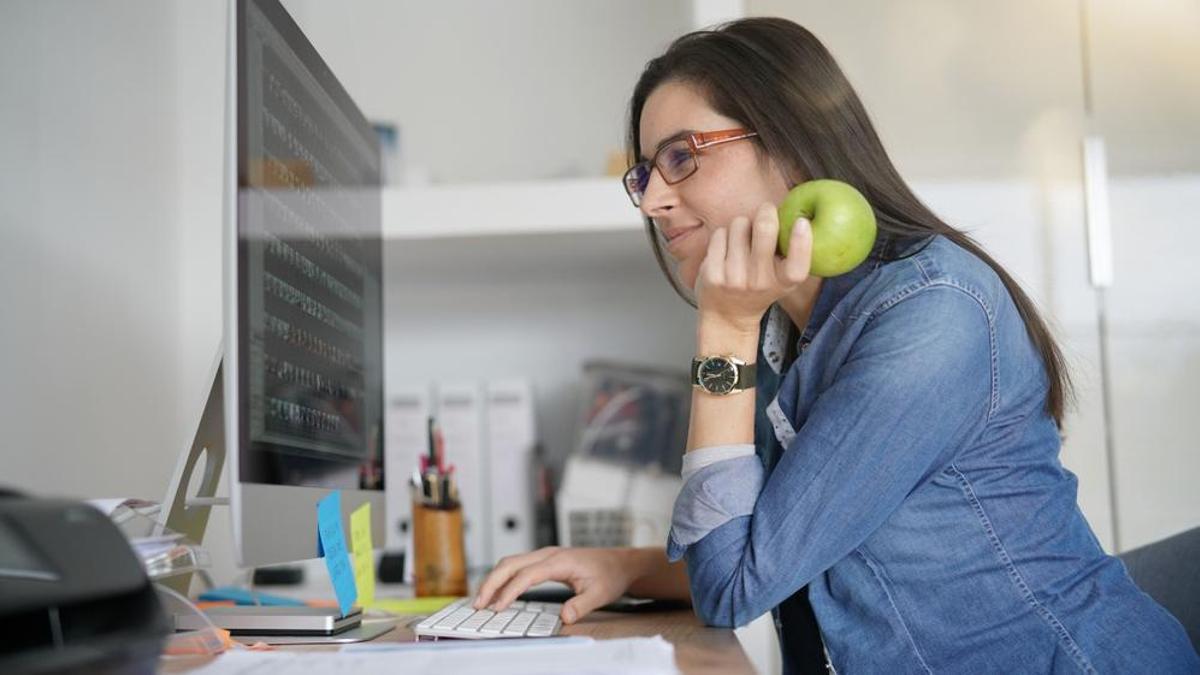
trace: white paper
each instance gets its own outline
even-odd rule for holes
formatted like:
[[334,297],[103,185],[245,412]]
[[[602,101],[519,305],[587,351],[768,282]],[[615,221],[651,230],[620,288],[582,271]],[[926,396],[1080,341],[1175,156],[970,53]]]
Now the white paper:
[[660,636],[593,641],[582,645],[574,641],[556,645],[554,639],[543,639],[545,646],[536,646],[481,648],[476,645],[461,650],[448,641],[442,649],[403,651],[346,651],[340,652],[284,651],[265,652],[237,651],[228,652],[202,668],[192,671],[198,675],[311,675],[329,673],[350,673],[357,675],[427,674],[432,675],[545,675],[561,673],[593,675],[673,675],[678,672],[674,663],[673,646]]
[[139,505],[147,503],[142,500],[136,498],[126,497],[118,497],[114,498],[98,498],[86,500],[90,505],[99,510],[107,516],[111,516],[115,512],[118,507],[128,504],[133,505]]

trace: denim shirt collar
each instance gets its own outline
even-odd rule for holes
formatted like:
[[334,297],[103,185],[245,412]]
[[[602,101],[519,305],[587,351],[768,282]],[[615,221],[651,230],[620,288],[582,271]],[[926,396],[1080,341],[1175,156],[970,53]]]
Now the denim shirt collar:
[[825,278],[822,282],[820,291],[807,325],[799,339],[801,344],[811,341],[824,324],[836,306],[848,292],[864,278],[887,261],[896,245],[891,237],[880,237],[874,245],[866,260],[847,273],[834,277]]
[[[786,358],[788,341],[794,334],[791,321],[777,302],[761,318],[758,357],[760,366],[757,370],[755,429],[755,441],[756,451],[768,472],[772,470],[795,432],[778,400],[782,382],[792,362]],[[931,241],[932,237],[922,238],[900,246],[890,237],[883,237],[877,242],[865,261],[846,274],[824,279],[808,323],[791,354],[799,354],[820,330],[839,302],[862,280],[892,258],[893,251],[902,247],[904,256],[917,249],[916,244]]]

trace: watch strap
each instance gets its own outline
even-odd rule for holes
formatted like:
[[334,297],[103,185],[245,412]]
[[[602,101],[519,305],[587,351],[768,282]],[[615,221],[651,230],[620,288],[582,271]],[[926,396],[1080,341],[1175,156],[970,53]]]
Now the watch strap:
[[756,362],[737,366],[738,370],[738,384],[736,389],[741,390],[753,388],[756,386],[756,371],[757,373]]

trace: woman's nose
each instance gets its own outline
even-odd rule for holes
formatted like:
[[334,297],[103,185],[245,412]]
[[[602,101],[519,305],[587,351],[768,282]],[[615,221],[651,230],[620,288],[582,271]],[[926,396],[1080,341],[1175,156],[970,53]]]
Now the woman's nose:
[[673,187],[667,184],[656,167],[651,170],[641,202],[641,209],[645,216],[652,218],[663,215],[678,204],[678,196]]

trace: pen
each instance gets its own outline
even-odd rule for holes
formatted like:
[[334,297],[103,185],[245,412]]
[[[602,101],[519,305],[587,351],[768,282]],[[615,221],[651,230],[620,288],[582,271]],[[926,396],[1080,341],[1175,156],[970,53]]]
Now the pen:
[[425,476],[429,491],[427,496],[429,501],[432,505],[437,506],[441,503],[442,495],[442,487],[440,477],[435,473],[430,472]]
[[438,466],[438,461],[436,452],[435,429],[435,421],[432,415],[427,418],[428,442],[428,467],[432,468]]
[[436,465],[439,473],[445,473],[444,461],[445,457],[445,444],[444,435],[439,425],[435,425],[434,430],[436,461]]

